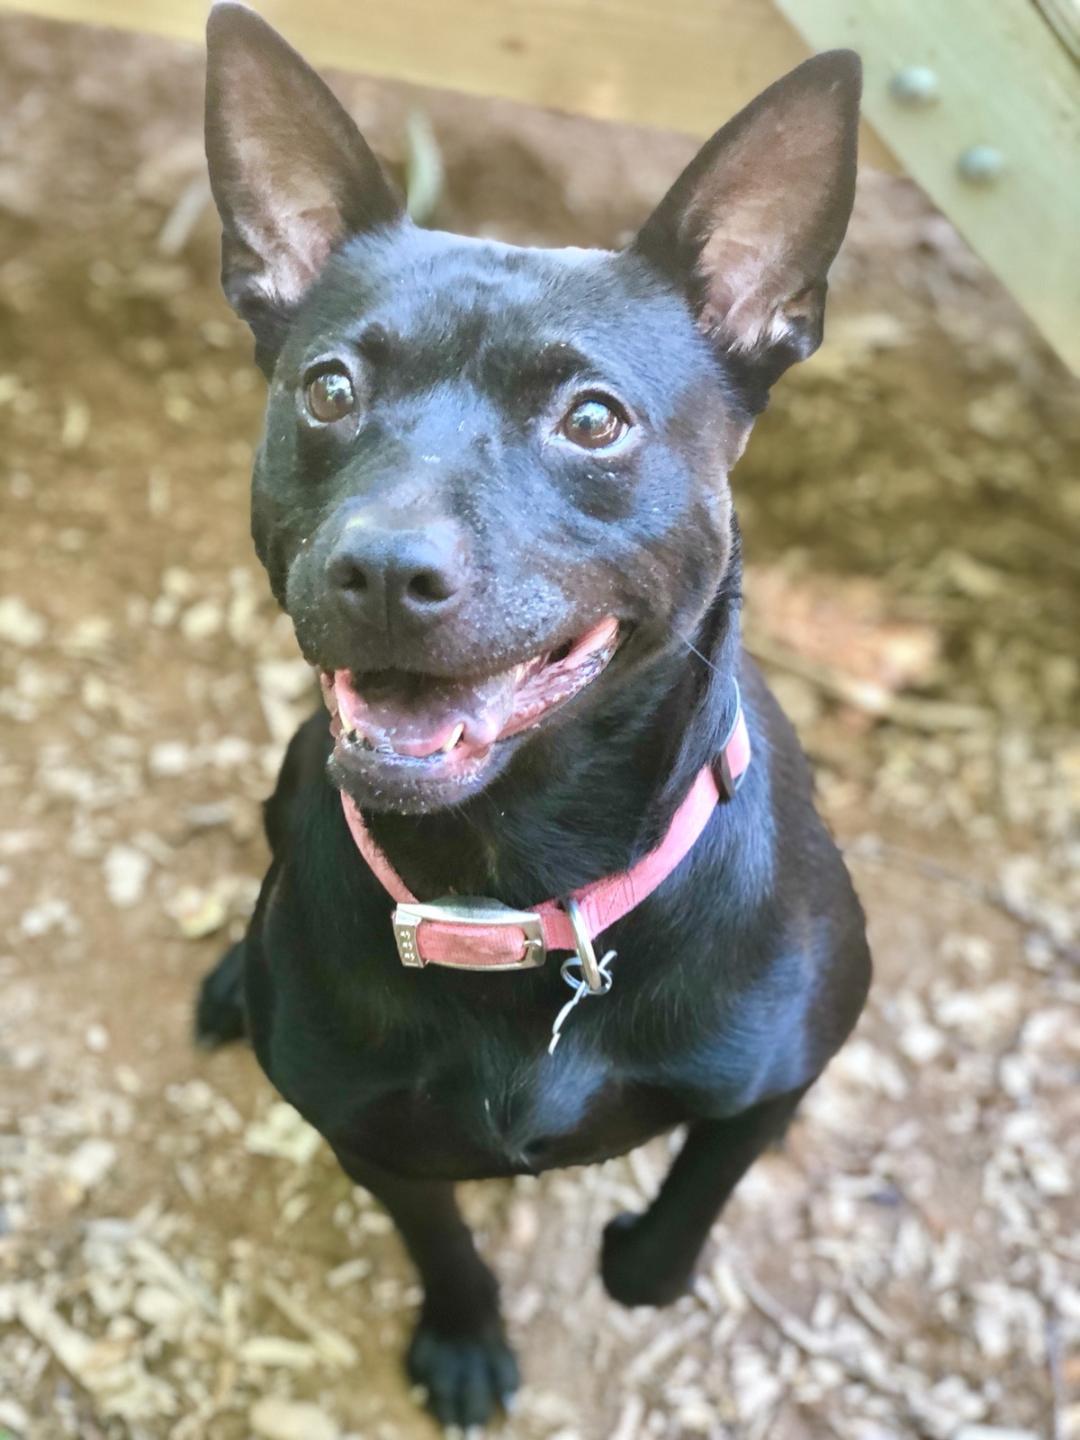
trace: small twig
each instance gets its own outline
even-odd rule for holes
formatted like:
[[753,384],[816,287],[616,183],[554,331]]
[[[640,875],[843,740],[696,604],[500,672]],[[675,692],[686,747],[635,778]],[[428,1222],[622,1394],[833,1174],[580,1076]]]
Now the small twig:
[[625,1370],[623,1379],[626,1386],[635,1385],[649,1380],[660,1366],[675,1353],[684,1349],[689,1341],[709,1328],[713,1323],[711,1315],[705,1311],[695,1312],[679,1324],[663,1331],[640,1352]]
[[208,181],[200,174],[189,182],[176,200],[157,237],[157,249],[160,254],[172,260],[182,253],[201,216],[211,203],[211,193]]
[[407,155],[406,164],[406,206],[409,216],[416,224],[423,225],[432,217],[442,193],[445,175],[441,151],[429,118],[424,111],[418,109],[410,112],[406,124]]
[[168,1289],[186,1303],[201,1310],[214,1321],[219,1318],[217,1304],[214,1298],[200,1282],[192,1281],[158,1245],[141,1235],[131,1242],[130,1254],[148,1271]]
[[262,1289],[265,1296],[293,1326],[310,1340],[323,1359],[334,1366],[351,1367],[358,1363],[358,1355],[353,1345],[345,1336],[318,1321],[295,1297],[291,1295],[270,1275],[266,1275],[262,1282]]
[[[827,1337],[820,1335],[780,1304],[755,1278],[749,1271],[740,1268],[736,1273],[736,1281],[753,1306],[786,1339],[809,1356],[816,1358],[828,1358],[848,1368],[838,1347]],[[863,1378],[860,1373],[857,1378]]]
[[631,1394],[624,1404],[611,1436],[611,1440],[636,1440],[645,1412],[645,1402],[639,1394]]
[[867,1293],[855,1285],[850,1285],[848,1299],[851,1306],[866,1324],[889,1343],[895,1343],[904,1333],[902,1329],[894,1323]]
[[839,701],[878,719],[923,732],[966,731],[988,727],[993,721],[992,712],[980,706],[897,696],[881,684],[851,676],[785,649],[755,631],[747,638],[747,648],[766,665],[797,676]]
[[948,868],[935,861],[908,851],[875,837],[863,837],[850,845],[842,847],[845,857],[878,865],[897,864],[931,881],[960,889],[974,900],[992,907],[1026,929],[1028,933],[1044,940],[1059,957],[1074,965],[1080,964],[1080,949],[1055,937],[1053,933],[1033,920],[1031,916],[1008,898],[1000,888]]
[[1052,1412],[1052,1440],[1066,1440],[1065,1415],[1067,1404],[1067,1392],[1062,1361],[1062,1346],[1059,1322],[1054,1315],[1047,1319],[1045,1327],[1047,1366],[1049,1375]]
[[755,1309],[787,1340],[812,1358],[826,1358],[838,1365],[852,1379],[888,1397],[901,1406],[909,1419],[917,1423],[921,1420],[917,1407],[900,1383],[875,1373],[861,1362],[848,1346],[841,1346],[818,1333],[789,1311],[746,1270],[741,1268],[736,1271],[737,1282]]

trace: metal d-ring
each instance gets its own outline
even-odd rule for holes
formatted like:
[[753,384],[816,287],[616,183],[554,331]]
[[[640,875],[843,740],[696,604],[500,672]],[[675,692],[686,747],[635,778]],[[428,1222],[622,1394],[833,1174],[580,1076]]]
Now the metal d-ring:
[[585,918],[577,901],[572,899],[566,902],[566,909],[572,928],[577,956],[581,966],[582,976],[590,992],[594,994],[603,993],[610,987],[610,977],[602,973],[594,948]]

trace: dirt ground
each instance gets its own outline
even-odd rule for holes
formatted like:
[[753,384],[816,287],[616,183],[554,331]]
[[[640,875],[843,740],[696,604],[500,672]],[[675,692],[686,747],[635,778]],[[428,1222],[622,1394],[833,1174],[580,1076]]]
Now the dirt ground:
[[[825,1440],[1076,1440],[1080,1435],[1080,1273],[1073,1178],[1080,1170],[1077,997],[1080,750],[1076,640],[1080,521],[1078,392],[966,248],[905,182],[868,174],[835,283],[831,334],[822,355],[784,382],[736,476],[751,573],[748,630],[817,763],[823,805],[844,844],[870,919],[878,976],[865,1021],[808,1101],[786,1147],[752,1171],[716,1230],[694,1294],[668,1312],[623,1312],[605,1299],[595,1272],[599,1229],[616,1209],[640,1207],[663,1170],[665,1142],[593,1171],[466,1187],[466,1205],[501,1279],[528,1386],[501,1434],[525,1440]],[[435,1434],[407,1393],[397,1362],[418,1297],[389,1223],[271,1091],[244,1050],[198,1054],[189,1042],[192,989],[244,916],[266,859],[257,810],[311,682],[269,597],[247,540],[246,485],[262,386],[216,286],[216,227],[206,207],[200,132],[201,56],[177,45],[0,20],[0,1314],[0,1436],[27,1439],[387,1440]],[[520,240],[611,244],[625,238],[692,148],[688,141],[349,79],[339,88],[382,152],[401,170],[407,114],[422,103],[445,155],[447,181],[437,223]]]

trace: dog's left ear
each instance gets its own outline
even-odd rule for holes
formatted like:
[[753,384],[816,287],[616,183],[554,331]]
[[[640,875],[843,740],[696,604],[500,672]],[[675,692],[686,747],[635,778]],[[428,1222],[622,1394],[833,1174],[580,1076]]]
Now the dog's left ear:
[[269,24],[246,5],[220,0],[210,12],[207,31],[206,146],[212,190],[223,223],[222,282],[228,300],[255,332],[258,363],[269,368],[291,311],[320,272],[334,248],[351,235],[401,219],[402,207],[353,121],[325,83]]
[[667,193],[631,247],[686,292],[704,330],[763,389],[790,365],[812,354],[821,342],[827,273],[846,231],[854,197],[861,63],[853,52],[839,49],[811,58],[768,88],[710,139]]

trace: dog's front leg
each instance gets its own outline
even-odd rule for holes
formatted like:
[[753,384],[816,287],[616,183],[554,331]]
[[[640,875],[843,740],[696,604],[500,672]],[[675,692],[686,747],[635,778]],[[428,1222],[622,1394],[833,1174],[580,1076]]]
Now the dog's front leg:
[[204,977],[201,983],[197,1003],[195,1021],[195,1038],[198,1045],[205,1049],[212,1049],[243,1037],[247,1032],[244,995],[244,941],[232,945],[213,968]]
[[426,1388],[430,1407],[441,1424],[465,1427],[485,1424],[499,1405],[507,1408],[519,1384],[518,1365],[507,1343],[498,1307],[498,1288],[494,1276],[478,1255],[472,1237],[459,1212],[452,1183],[399,1179],[357,1157],[338,1151],[338,1158],[349,1177],[369,1190],[390,1213],[420,1274],[425,1294],[420,1317],[406,1358],[409,1378]]
[[712,1225],[740,1179],[768,1145],[782,1137],[807,1086],[800,1090],[780,1095],[727,1119],[697,1121],[692,1125],[684,1145],[649,1209],[641,1215],[621,1214],[605,1228],[601,1264],[603,1283],[612,1297],[626,1305],[666,1305],[688,1291],[700,1252]]

